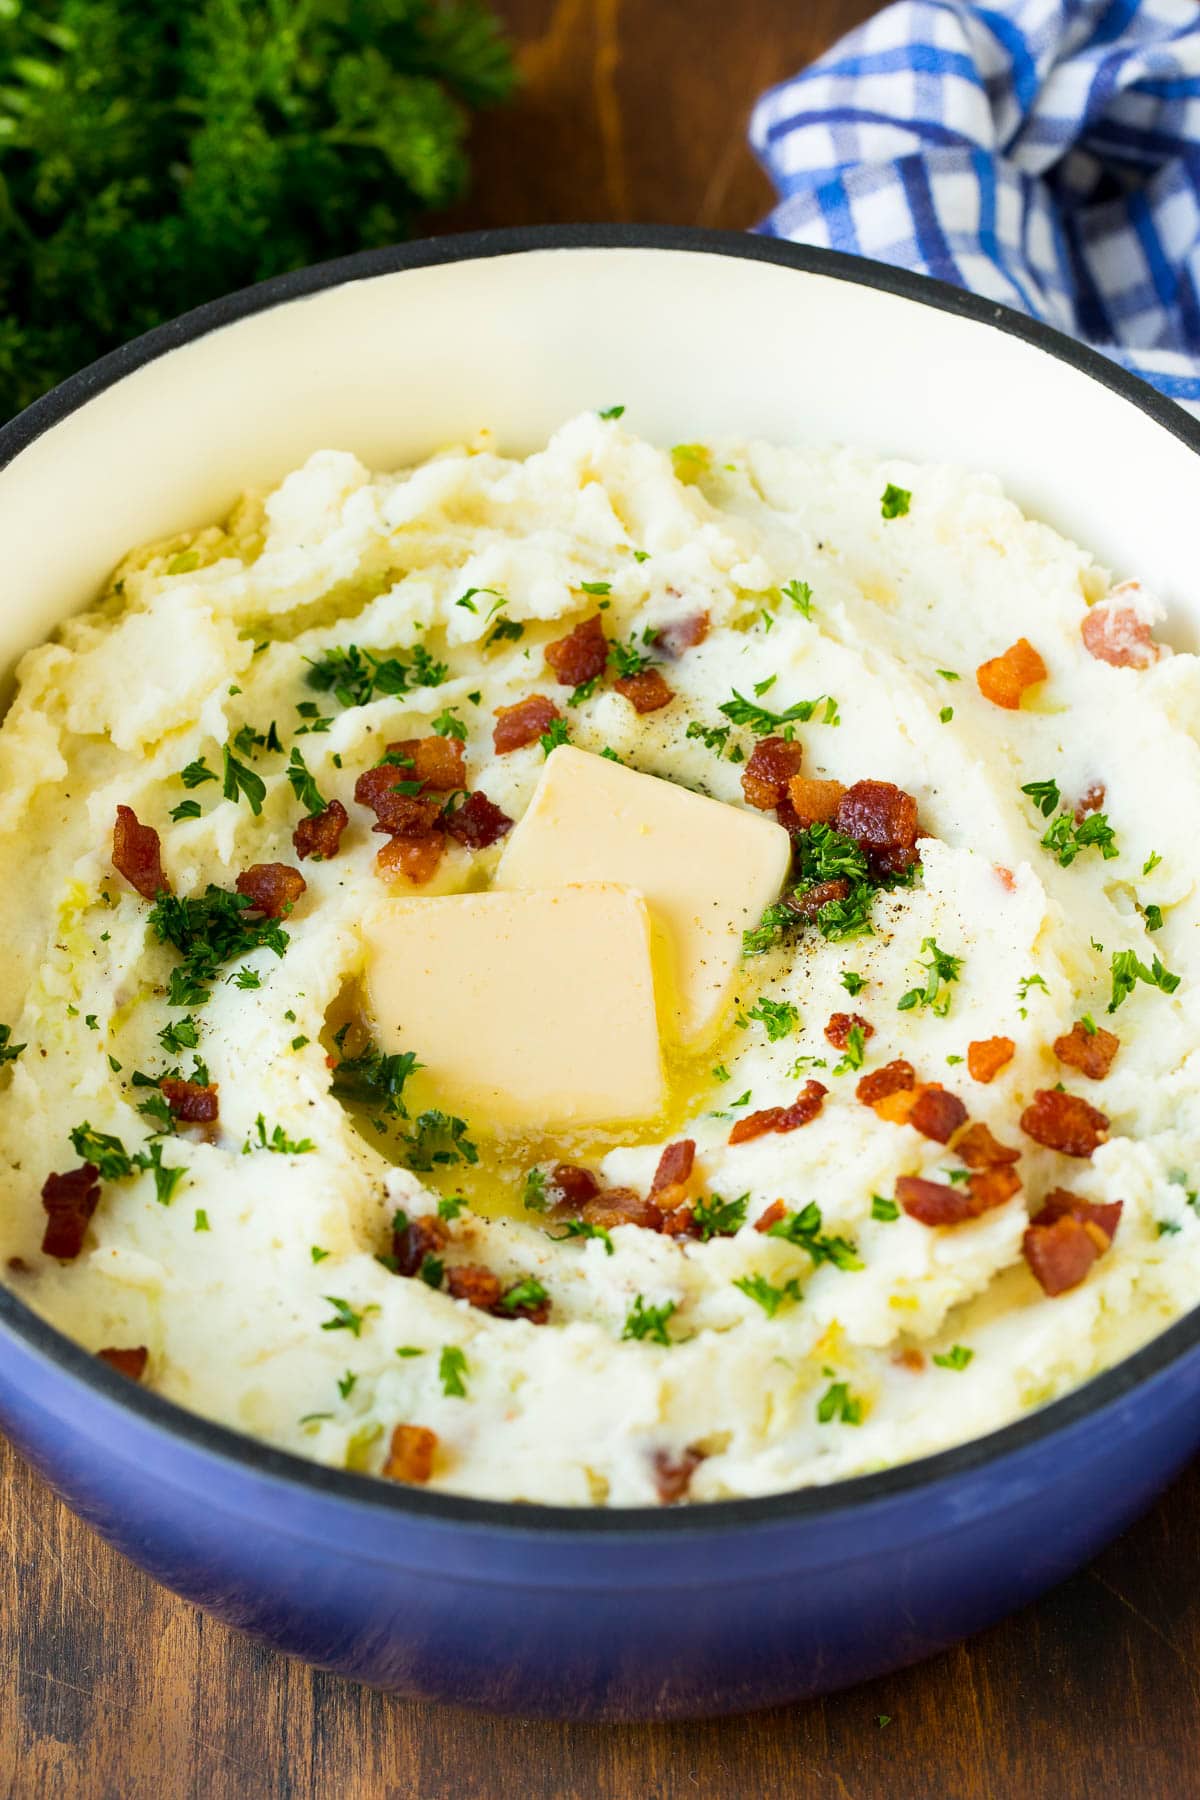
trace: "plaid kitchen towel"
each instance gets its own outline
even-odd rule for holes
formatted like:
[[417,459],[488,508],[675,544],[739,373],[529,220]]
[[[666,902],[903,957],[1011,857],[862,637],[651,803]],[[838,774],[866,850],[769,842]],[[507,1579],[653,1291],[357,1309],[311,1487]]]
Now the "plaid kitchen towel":
[[760,229],[770,235],[859,254],[927,273],[1022,310],[1090,342],[1191,409],[1200,412],[1200,3],[1189,0],[899,0],[839,43],[815,64],[762,96],[751,119],[751,142],[781,198]]

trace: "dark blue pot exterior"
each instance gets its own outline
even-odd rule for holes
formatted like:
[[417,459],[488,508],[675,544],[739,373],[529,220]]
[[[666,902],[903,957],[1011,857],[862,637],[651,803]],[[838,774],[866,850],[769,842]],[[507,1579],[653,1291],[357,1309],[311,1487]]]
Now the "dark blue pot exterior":
[[[106,1371],[99,1384],[74,1347],[57,1358],[9,1336],[0,1373],[0,1420],[16,1445],[83,1519],[158,1580],[235,1628],[321,1667],[402,1693],[522,1714],[577,1718],[692,1717],[782,1703],[851,1684],[928,1655],[999,1618],[1065,1576],[1138,1515],[1200,1442],[1200,1347],[1094,1409],[1047,1432],[1034,1420],[935,1459],[829,1490],[671,1513],[568,1515],[414,1494],[295,1462],[188,1418],[149,1395],[123,1405],[121,1378]],[[1041,1416],[1079,1410],[1086,1388]]]

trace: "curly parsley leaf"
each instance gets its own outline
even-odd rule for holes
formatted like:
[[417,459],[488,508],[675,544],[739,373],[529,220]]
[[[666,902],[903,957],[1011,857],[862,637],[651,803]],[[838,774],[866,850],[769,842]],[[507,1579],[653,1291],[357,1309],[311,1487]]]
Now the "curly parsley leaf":
[[859,1270],[864,1266],[857,1253],[856,1245],[843,1237],[827,1235],[821,1232],[822,1214],[816,1202],[810,1202],[801,1211],[787,1213],[768,1228],[767,1236],[781,1239],[805,1251],[816,1266],[826,1262],[843,1271]]
[[332,1072],[331,1091],[337,1099],[369,1107],[385,1116],[407,1119],[408,1114],[403,1098],[404,1088],[410,1077],[423,1066],[412,1052],[386,1053],[373,1043],[356,1056],[341,1058]]
[[802,1289],[798,1280],[794,1277],[781,1286],[774,1285],[760,1273],[736,1279],[733,1285],[763,1310],[769,1318],[773,1318],[783,1305],[798,1302],[802,1297]]
[[448,1397],[467,1398],[467,1389],[464,1378],[471,1373],[465,1352],[459,1346],[449,1345],[443,1348],[440,1354],[438,1372],[444,1395]]
[[715,1237],[733,1236],[745,1224],[750,1194],[745,1194],[734,1200],[727,1201],[715,1193],[694,1202],[693,1219],[703,1242]]
[[148,914],[148,922],[160,942],[169,942],[182,958],[182,964],[171,971],[168,1003],[188,1008],[206,1003],[222,964],[266,946],[282,958],[291,937],[277,920],[245,917],[252,905],[247,897],[209,884],[203,895],[179,896],[161,893]]
[[886,521],[907,515],[910,509],[911,499],[911,492],[888,482],[881,498],[881,515]]
[[903,1011],[928,1006],[937,1017],[944,1017],[949,1012],[952,998],[949,987],[960,978],[963,959],[939,948],[933,938],[925,938],[920,948],[928,954],[929,961],[919,963],[927,972],[927,978],[923,986],[912,989],[905,993],[897,1004],[897,1009]]
[[1174,993],[1180,985],[1182,977],[1166,969],[1156,954],[1149,969],[1131,949],[1113,953],[1111,964],[1112,995],[1106,1010],[1112,1014],[1133,991],[1139,980],[1169,995]]
[[292,746],[286,775],[295,795],[310,817],[325,811],[327,803],[306,764],[303,754],[297,746]]
[[666,1345],[672,1343],[667,1331],[667,1324],[677,1309],[677,1302],[669,1301],[657,1306],[648,1306],[640,1293],[636,1296],[634,1305],[627,1315],[621,1335],[623,1340],[651,1341]]
[[789,739],[794,737],[793,724],[810,722],[821,708],[821,723],[839,724],[838,704],[832,696],[821,695],[811,700],[798,701],[781,712],[774,712],[747,698],[735,689],[730,700],[721,704],[718,710],[736,726],[747,728],[758,736],[777,734]]
[[816,1416],[820,1424],[835,1422],[856,1426],[861,1425],[863,1414],[862,1401],[851,1394],[847,1382],[839,1382],[831,1384],[818,1403]]

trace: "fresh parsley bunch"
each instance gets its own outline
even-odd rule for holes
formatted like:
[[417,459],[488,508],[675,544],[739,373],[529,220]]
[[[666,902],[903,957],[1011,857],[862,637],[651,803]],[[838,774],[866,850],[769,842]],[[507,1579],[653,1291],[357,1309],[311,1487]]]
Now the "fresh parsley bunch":
[[404,237],[419,210],[448,205],[465,185],[467,109],[502,100],[514,81],[510,49],[484,0],[195,0],[187,6],[168,0],[7,0],[0,13],[0,410],[6,416],[102,351],[211,297],[297,266]]

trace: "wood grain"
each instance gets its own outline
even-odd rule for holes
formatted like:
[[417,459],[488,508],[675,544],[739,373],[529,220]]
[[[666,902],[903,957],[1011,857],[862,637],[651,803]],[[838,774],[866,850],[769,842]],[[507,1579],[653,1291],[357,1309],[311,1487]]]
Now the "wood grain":
[[[710,1724],[585,1728],[489,1718],[394,1699],[309,1671],[239,1639],[159,1589],[97,1541],[0,1444],[0,1793],[16,1800],[291,1800],[307,1795],[357,1800],[689,1800],[738,1800],[764,1794],[837,1800],[1042,1800],[1168,1800],[1197,1793],[1195,1730],[1200,1684],[1200,1613],[1193,1570],[1200,1473],[1189,1473],[1149,1518],[1069,1584],[963,1649],[851,1693],[792,1709]],[[525,88],[515,108],[477,127],[475,195],[439,224],[442,228],[595,218],[746,226],[768,206],[770,193],[743,142],[751,99],[874,9],[873,0],[513,0],[503,8],[520,42]]]

